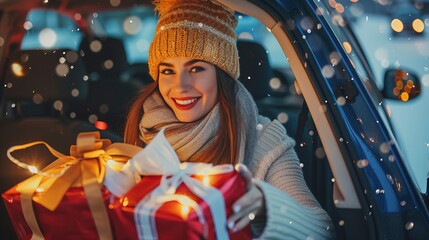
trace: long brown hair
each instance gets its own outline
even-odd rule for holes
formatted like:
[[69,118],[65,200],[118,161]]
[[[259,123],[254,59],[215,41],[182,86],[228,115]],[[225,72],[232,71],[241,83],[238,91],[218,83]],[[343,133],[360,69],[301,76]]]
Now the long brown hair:
[[[196,155],[195,161],[202,162],[209,162],[215,164],[231,163],[233,164],[237,162],[238,150],[240,146],[240,133],[239,124],[241,121],[241,117],[236,98],[237,86],[235,80],[218,67],[216,67],[217,86],[220,115],[220,119],[219,128],[214,141],[208,148]],[[129,144],[138,145],[144,145],[139,138],[139,124],[143,114],[143,104],[148,97],[155,91],[158,91],[158,84],[156,80],[154,82],[144,87],[142,91],[131,106],[130,110],[127,117],[124,134],[124,142]]]

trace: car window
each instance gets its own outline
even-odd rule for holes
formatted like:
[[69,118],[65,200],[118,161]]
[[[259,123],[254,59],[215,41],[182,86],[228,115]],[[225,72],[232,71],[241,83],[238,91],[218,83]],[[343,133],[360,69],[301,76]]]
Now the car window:
[[[388,72],[393,70],[402,71],[407,74],[409,82],[415,86],[419,86],[419,94],[414,98],[393,98],[385,95],[383,101],[388,113],[388,117],[403,153],[407,164],[415,180],[420,191],[424,193],[427,191],[427,179],[429,171],[429,167],[427,163],[429,159],[429,139],[428,135],[429,127],[424,121],[429,117],[424,105],[428,102],[429,97],[428,70],[427,61],[429,57],[428,39],[427,16],[427,5],[421,2],[413,4],[406,2],[398,3],[386,2],[384,7],[373,8],[373,11],[355,11],[359,8],[363,8],[361,3],[349,4],[349,8],[342,14],[350,19],[349,24],[361,46],[373,71],[374,81],[379,89],[385,92],[393,92],[397,89],[401,89],[401,84],[392,90],[384,84],[390,79],[386,78]],[[389,9],[399,9],[390,13]],[[369,4],[368,9],[376,5]]]
[[30,10],[27,15],[23,26],[26,31],[21,43],[21,49],[25,50],[28,49],[54,49],[65,48],[77,50],[83,35],[73,18],[69,16],[60,13],[55,10],[39,9]]
[[239,39],[245,39],[257,42],[263,45],[267,52],[269,59],[271,65],[275,68],[288,68],[289,66],[288,62],[285,57],[278,43],[273,34],[271,34],[269,29],[258,20],[252,17],[245,15],[241,14],[237,14],[238,23],[236,31]]
[[424,85],[425,73],[425,60],[429,56],[426,49],[421,43],[425,39],[424,33],[412,35],[405,33],[399,35],[390,27],[389,17],[384,16],[380,7],[375,15],[372,9],[364,12],[359,3],[355,5],[351,4],[349,9],[345,8],[339,8],[322,1],[316,4],[331,17],[326,19],[331,22],[330,26],[343,46],[361,79],[368,90],[372,100],[378,107],[379,114],[390,127],[395,136],[405,157],[405,163],[408,167],[421,192],[426,192],[427,177],[429,172],[428,159],[429,149],[427,144],[429,140],[425,130],[427,126],[424,121],[427,111],[421,110],[423,102],[427,101],[424,86],[419,96],[407,102],[385,98],[375,88],[382,89],[386,70],[390,68],[397,69],[404,69],[417,74]]
[[127,10],[107,11],[96,12],[98,13],[91,15],[91,20],[94,24],[94,34],[101,36],[105,35],[120,38],[124,43],[128,61],[130,64],[147,62],[149,45],[154,35],[157,22],[157,18],[153,13],[153,7],[135,7]]

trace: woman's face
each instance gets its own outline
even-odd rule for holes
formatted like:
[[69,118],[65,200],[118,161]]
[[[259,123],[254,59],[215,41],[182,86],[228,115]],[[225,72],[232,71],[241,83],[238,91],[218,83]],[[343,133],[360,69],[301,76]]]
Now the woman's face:
[[191,58],[180,57],[169,58],[160,63],[159,68],[159,77],[158,81],[160,93],[167,104],[174,112],[179,121],[184,122],[190,122],[195,121],[205,116],[214,107],[217,102],[217,87],[216,70],[214,65],[204,61]]

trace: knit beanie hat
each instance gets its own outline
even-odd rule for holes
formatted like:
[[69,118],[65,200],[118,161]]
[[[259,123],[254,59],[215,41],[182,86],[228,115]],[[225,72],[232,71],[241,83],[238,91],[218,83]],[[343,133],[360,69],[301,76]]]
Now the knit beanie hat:
[[158,80],[159,65],[164,59],[175,57],[186,57],[203,60],[217,66],[228,74],[234,79],[238,79],[239,73],[239,66],[238,53],[236,44],[237,36],[235,32],[237,21],[232,11],[221,5],[208,0],[154,0],[155,11],[158,11],[159,18],[154,38],[150,46],[148,59],[149,73],[154,80]]

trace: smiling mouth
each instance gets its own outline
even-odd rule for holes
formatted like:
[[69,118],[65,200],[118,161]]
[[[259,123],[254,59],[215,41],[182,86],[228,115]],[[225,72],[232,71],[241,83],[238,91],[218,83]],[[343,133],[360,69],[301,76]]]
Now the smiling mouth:
[[200,99],[197,97],[193,98],[179,99],[173,98],[173,102],[174,102],[176,107],[181,110],[186,110],[190,109],[194,106],[195,106],[197,102]]
[[175,102],[180,105],[188,105],[193,103],[197,101],[199,99],[197,98],[191,98],[193,99],[188,99],[184,100],[174,99]]

